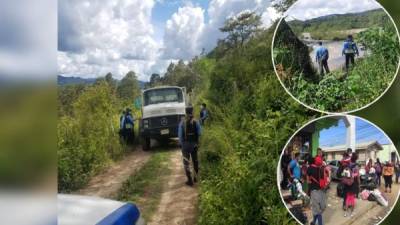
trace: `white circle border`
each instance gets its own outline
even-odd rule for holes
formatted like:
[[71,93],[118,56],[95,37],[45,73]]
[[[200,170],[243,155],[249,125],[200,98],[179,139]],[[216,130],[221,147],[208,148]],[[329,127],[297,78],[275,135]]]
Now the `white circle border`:
[[[343,114],[336,114],[334,115],[330,114],[332,115],[327,115],[317,118],[314,119],[308,122],[294,132],[294,134],[289,138],[281,152],[278,163],[276,173],[277,185],[280,197],[282,202],[292,217],[297,222],[302,225],[305,225],[298,220],[289,209],[287,205],[284,200],[281,190],[280,181],[279,183],[280,171],[280,167],[282,158],[284,151],[287,147],[292,139],[302,130],[309,125],[315,122],[323,119],[336,117],[340,116],[344,117],[347,116],[351,116],[357,119],[363,120],[363,121],[368,123],[373,126],[381,132],[389,140],[391,145],[395,145],[394,144],[390,137],[379,127],[375,124],[368,120],[358,116]],[[393,205],[389,211],[386,214],[376,225],[378,225],[385,221],[385,219],[389,216],[396,206],[398,202],[400,195],[400,189],[397,194],[397,197]],[[400,155],[397,148],[396,149],[395,147],[398,158],[400,159]]]
[[[320,113],[331,115],[337,115],[348,114],[360,111],[372,105],[382,98],[386,93],[392,86],[398,76],[399,71],[400,67],[400,56],[399,56],[397,68],[396,72],[393,77],[392,80],[386,89],[382,92],[380,96],[379,96],[369,103],[362,107],[348,111],[342,112],[330,112],[314,108],[302,102],[291,93],[286,87],[280,78],[276,69],[276,65],[275,61],[274,54],[275,39],[277,31],[287,12],[291,10],[292,7],[302,0],[299,0],[294,3],[284,12],[275,29],[273,36],[271,50],[271,56],[275,74],[277,77],[281,85],[290,96],[296,101],[305,107],[311,110],[316,111]],[[396,23],[392,17],[388,12],[383,6],[383,5],[375,0],[370,0],[373,1],[381,7],[386,13],[389,17],[393,24],[397,33],[397,38],[400,46],[400,34]]]

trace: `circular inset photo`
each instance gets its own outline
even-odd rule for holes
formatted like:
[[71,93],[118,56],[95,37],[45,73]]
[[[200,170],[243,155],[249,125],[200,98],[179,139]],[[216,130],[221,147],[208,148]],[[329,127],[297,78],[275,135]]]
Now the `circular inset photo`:
[[272,55],[275,71],[281,83],[288,93],[299,102],[309,108],[320,112],[331,113],[353,112],[366,107],[378,100],[389,88],[393,82],[399,68],[400,46],[398,31],[392,18],[382,6],[374,0],[359,0],[355,1],[341,0],[298,0],[287,11],[276,27],[273,42]]
[[277,170],[277,182],[283,202],[292,216],[301,224],[313,224],[340,225],[351,224],[355,225],[378,224],[382,222],[391,211],[397,202],[399,195],[400,166],[399,155],[395,146],[386,134],[372,123],[358,117],[343,115],[331,115],[312,121],[296,132],[287,143],[282,153]]

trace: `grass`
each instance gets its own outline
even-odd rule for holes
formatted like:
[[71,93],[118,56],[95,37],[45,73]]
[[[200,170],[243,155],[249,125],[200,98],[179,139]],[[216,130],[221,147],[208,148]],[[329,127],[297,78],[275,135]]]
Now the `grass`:
[[171,155],[171,152],[165,151],[160,151],[154,153],[148,161],[140,170],[135,172],[127,181],[125,181],[117,196],[118,201],[122,201],[131,202],[138,205],[142,213],[143,218],[148,222],[156,210],[161,198],[162,193],[165,180],[165,178],[172,172],[168,166],[168,161]]

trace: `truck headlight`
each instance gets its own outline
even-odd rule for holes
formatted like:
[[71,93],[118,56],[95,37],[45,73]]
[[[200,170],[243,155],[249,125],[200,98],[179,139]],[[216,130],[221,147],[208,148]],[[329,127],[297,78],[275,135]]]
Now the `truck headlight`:
[[143,124],[144,128],[148,128],[149,126],[149,121],[147,120],[143,120]]

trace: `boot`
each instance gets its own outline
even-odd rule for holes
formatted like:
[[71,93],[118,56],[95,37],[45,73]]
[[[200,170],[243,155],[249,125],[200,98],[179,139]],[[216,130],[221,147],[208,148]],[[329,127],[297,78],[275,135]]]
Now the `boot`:
[[193,186],[193,182],[191,177],[188,177],[188,179],[185,184],[189,186]]

